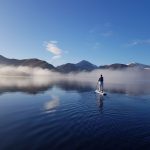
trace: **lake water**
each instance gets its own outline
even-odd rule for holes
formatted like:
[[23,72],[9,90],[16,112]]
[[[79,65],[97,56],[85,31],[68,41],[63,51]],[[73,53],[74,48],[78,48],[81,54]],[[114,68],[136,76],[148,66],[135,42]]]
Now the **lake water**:
[[90,83],[85,83],[69,81],[58,81],[46,82],[31,79],[21,78],[1,78],[0,83],[0,150],[83,150],[112,149],[119,150],[130,149],[135,150],[139,149],[148,150],[150,149],[150,86],[149,82],[134,84],[130,84],[126,85],[122,84],[106,84],[105,89],[107,93],[107,96],[101,96],[94,93],[95,85]]

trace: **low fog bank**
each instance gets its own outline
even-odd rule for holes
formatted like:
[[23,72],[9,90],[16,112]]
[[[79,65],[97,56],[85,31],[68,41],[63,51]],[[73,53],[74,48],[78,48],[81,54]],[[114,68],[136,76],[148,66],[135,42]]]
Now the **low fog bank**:
[[53,74],[54,73],[48,70],[49,69],[44,69],[36,67],[35,68],[24,66],[20,66],[18,67],[14,66],[0,65],[0,76],[23,76],[27,77],[28,75],[28,77],[37,76],[48,76]]
[[[34,78],[31,80],[36,80],[36,85],[39,81],[41,85],[41,82],[47,83],[51,82],[51,80],[55,81],[60,80],[76,81],[85,82],[92,82],[95,84],[100,76],[100,74],[103,74],[105,83],[125,83],[123,84],[138,82],[150,82],[150,70],[133,70],[129,69],[123,70],[106,70],[98,69],[91,72],[85,72],[83,71],[78,73],[74,73],[62,74],[57,72],[53,72],[47,69],[26,67],[24,66],[14,67],[16,66],[0,66],[0,76],[14,77],[27,77]],[[40,76],[40,80],[38,80],[39,78]],[[26,82],[22,84],[26,84]]]
[[138,70],[107,70],[98,69],[91,72],[82,72],[74,74],[72,73],[68,74],[67,78],[70,80],[71,80],[88,81],[96,83],[101,74],[102,74],[104,78],[104,82],[107,83],[116,83],[129,84],[137,82],[146,82],[150,81],[150,71],[143,71],[145,72]]
[[88,91],[93,91],[96,87],[98,79],[102,73],[104,77],[104,89],[110,92],[129,93],[140,93],[145,92],[150,93],[150,71],[148,70],[143,71],[139,70],[121,70],[123,71],[115,70],[100,70],[102,69],[91,71],[93,72],[85,72],[62,74],[57,72],[53,72],[49,70],[45,69],[37,68],[26,67],[22,66],[18,67],[10,66],[0,66],[0,93],[9,92],[14,92],[18,91],[30,93],[35,94],[41,92],[47,91],[47,90],[56,86],[66,91],[73,90],[75,90],[79,92]]

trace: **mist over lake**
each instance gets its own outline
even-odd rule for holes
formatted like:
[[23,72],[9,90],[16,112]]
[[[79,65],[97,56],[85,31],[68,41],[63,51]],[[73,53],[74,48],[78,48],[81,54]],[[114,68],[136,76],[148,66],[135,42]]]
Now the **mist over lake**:
[[[107,96],[102,96],[94,92],[96,87],[97,80],[95,76],[92,78],[94,74],[82,73],[75,76],[69,74],[66,79],[63,75],[52,78],[48,76],[19,76],[14,77],[10,76],[6,76],[0,77],[0,121],[1,119],[0,128],[0,138],[1,142],[0,147],[1,150],[27,150],[25,149],[35,150],[64,149],[62,150],[71,149],[75,150],[78,149],[117,149],[149,149],[150,145],[149,141],[150,139],[150,108],[149,110],[150,102],[150,80],[146,79],[141,81],[133,80],[129,83],[122,81],[114,83],[106,80],[109,76],[106,76],[105,91],[107,92]],[[115,78],[115,73],[113,78]]]

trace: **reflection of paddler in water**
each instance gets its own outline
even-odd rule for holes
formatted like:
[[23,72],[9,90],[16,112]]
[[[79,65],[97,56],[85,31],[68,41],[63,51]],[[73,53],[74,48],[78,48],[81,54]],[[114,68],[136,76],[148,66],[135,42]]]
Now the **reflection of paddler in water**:
[[101,95],[97,95],[97,103],[99,107],[100,112],[104,111],[103,110],[103,105],[104,97]]

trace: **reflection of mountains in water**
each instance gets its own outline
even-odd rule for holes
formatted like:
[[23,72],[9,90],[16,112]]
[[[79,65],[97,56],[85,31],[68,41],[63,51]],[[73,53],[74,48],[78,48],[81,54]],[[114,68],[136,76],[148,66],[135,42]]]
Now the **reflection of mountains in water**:
[[[47,91],[48,90],[54,88],[52,87],[56,87],[66,91],[75,91],[81,93],[81,92],[85,92],[94,91],[96,87],[96,83],[92,82],[84,82],[73,80],[63,80],[44,78],[37,77],[37,78],[16,77],[15,77],[1,77],[0,80],[0,94],[2,94],[6,92],[24,92],[30,94],[36,94]],[[105,89],[107,92],[114,93],[126,94],[133,95],[139,95],[150,94],[150,84],[147,82],[141,82],[143,83],[129,84],[105,84]]]
[[145,83],[141,82],[143,83],[139,83],[123,84],[109,84],[107,88],[107,91],[111,93],[125,94],[132,95],[138,95],[136,96],[141,95],[150,94],[150,85],[149,83]]
[[44,84],[39,83],[38,80],[32,78],[20,77],[1,77],[0,80],[0,92],[1,94],[7,92],[23,92],[33,94],[37,94],[37,93],[46,91],[50,88],[51,88],[53,87],[49,85],[42,83]]
[[91,83],[80,82],[68,80],[60,80],[52,79],[52,80],[48,78],[44,78],[36,77],[38,78],[17,77],[1,77],[0,80],[0,94],[2,94],[6,92],[23,92],[31,94],[36,94],[47,91],[48,90],[54,87],[56,87],[66,91],[75,91],[80,92],[91,91],[93,90],[92,85]]

